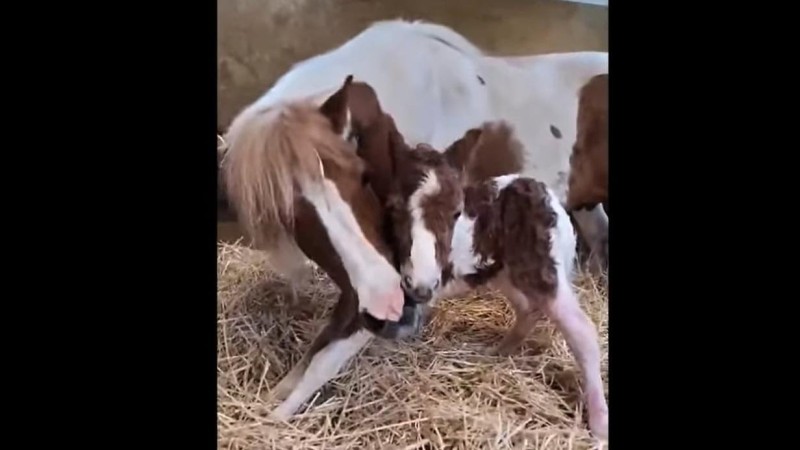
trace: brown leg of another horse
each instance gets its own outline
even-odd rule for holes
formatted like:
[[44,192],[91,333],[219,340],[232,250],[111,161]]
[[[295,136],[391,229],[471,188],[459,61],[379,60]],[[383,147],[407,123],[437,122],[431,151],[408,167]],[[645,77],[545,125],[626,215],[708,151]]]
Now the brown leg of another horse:
[[507,332],[502,341],[488,352],[492,355],[506,356],[511,354],[516,351],[528,335],[530,331],[543,316],[543,311],[539,308],[521,292],[512,286],[505,274],[501,274],[496,280],[492,281],[492,287],[500,291],[506,297],[513,307],[516,316],[514,325]]
[[358,320],[356,295],[351,291],[341,294],[330,321],[316,338],[302,359],[276,387],[273,392],[273,398],[279,399],[286,398],[271,414],[276,419],[287,420],[317,391],[327,382],[336,376],[347,362],[369,343],[374,335],[361,327]]
[[576,222],[579,233],[589,248],[590,253],[589,268],[593,274],[598,275],[604,272],[607,267],[608,225],[608,217],[600,204],[592,209],[587,211],[583,210],[576,210],[571,213]]

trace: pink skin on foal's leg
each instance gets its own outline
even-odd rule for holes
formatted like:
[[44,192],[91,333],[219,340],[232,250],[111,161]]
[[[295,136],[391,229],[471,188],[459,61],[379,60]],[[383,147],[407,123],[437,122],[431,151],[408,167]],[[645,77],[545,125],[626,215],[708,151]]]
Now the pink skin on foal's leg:
[[581,308],[577,298],[568,283],[560,283],[557,297],[548,306],[548,314],[564,336],[581,369],[583,376],[584,388],[589,414],[589,426],[593,434],[597,437],[604,440],[608,439],[608,407],[605,397],[601,375],[601,356],[596,327]]

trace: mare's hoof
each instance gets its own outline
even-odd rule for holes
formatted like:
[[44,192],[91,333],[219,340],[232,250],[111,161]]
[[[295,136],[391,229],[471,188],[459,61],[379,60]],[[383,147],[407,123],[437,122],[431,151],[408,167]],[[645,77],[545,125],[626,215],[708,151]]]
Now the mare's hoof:
[[381,328],[376,334],[382,338],[396,340],[405,339],[417,335],[421,331],[423,323],[422,316],[422,305],[406,305],[403,309],[403,313],[399,322],[385,322]]

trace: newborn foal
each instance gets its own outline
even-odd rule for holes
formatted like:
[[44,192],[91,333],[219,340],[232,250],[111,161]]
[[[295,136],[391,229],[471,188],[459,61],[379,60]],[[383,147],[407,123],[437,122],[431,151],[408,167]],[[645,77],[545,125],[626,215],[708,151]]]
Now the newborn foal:
[[405,146],[396,133],[391,146],[397,183],[392,191],[389,207],[400,257],[404,288],[420,301],[452,296],[482,285],[488,285],[503,293],[515,310],[516,322],[492,353],[508,354],[517,348],[544,313],[552,319],[564,336],[582,371],[589,414],[589,425],[594,435],[607,439],[608,410],[601,377],[601,355],[595,326],[581,308],[571,284],[576,253],[576,237],[570,218],[554,193],[541,182],[515,174],[497,175],[505,171],[501,164],[488,174],[485,165],[470,165],[470,152],[475,152],[494,134],[503,131],[505,139],[494,139],[495,144],[505,142],[505,146],[495,146],[493,155],[509,155],[516,144],[507,127],[486,124],[478,132],[471,130],[443,154],[423,145],[412,149]]

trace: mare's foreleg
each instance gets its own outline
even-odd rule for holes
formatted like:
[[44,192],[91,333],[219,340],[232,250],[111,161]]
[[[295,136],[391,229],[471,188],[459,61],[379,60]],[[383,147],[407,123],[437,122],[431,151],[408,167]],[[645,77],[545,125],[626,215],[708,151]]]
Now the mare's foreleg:
[[282,420],[287,420],[316,392],[327,382],[336,376],[347,362],[369,343],[373,336],[369,331],[363,329],[358,320],[356,293],[351,291],[342,293],[334,309],[333,316],[312,343],[309,349],[298,364],[289,372],[273,390],[272,397],[283,402],[271,413],[272,417]]
[[608,268],[608,234],[609,220],[601,204],[590,210],[576,210],[571,213],[576,222],[579,233],[589,248],[590,253],[589,266],[592,273],[597,274],[603,273]]
[[608,434],[608,409],[601,376],[601,352],[596,327],[580,306],[579,302],[569,283],[561,282],[555,299],[547,304],[547,313],[564,336],[571,351],[574,355],[581,370],[583,377],[584,391],[588,408],[589,418],[589,427],[596,437],[607,440]]

